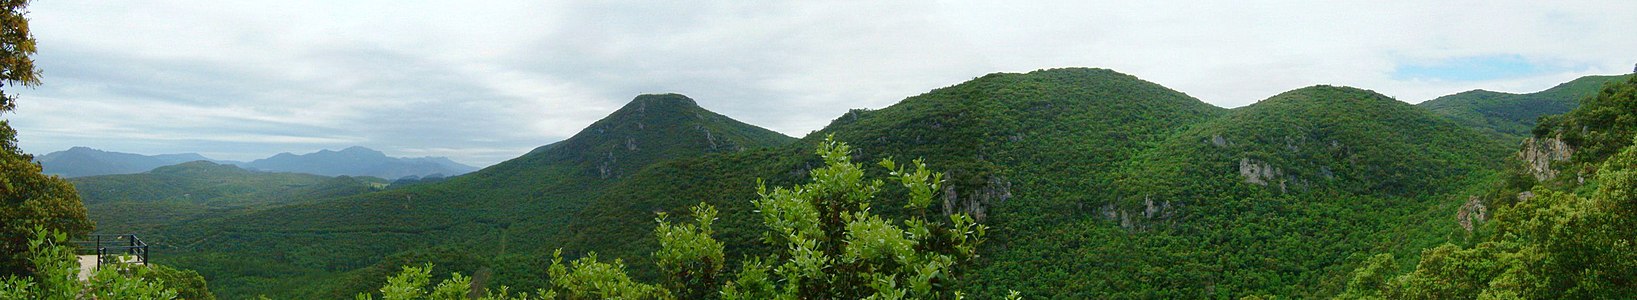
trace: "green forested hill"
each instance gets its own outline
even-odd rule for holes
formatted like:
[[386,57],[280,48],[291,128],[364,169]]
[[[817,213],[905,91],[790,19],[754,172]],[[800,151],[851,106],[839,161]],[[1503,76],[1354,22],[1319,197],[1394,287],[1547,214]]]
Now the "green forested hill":
[[1613,75],[1611,76],[1585,76],[1538,92],[1523,94],[1516,94],[1483,90],[1475,90],[1444,96],[1418,104],[1441,115],[1447,116],[1465,126],[1482,129],[1503,138],[1507,143],[1514,143],[1528,136],[1539,117],[1565,113],[1578,106],[1581,99],[1594,95],[1605,84],[1625,80],[1633,75]]
[[296,202],[359,194],[379,189],[385,183],[382,179],[355,177],[329,177],[306,174],[253,172],[230,165],[223,165],[205,161],[195,161],[175,165],[160,167],[146,173],[82,177],[70,179],[87,207],[89,217],[97,223],[97,231],[105,233],[132,233],[145,234],[157,228],[201,218],[227,215],[248,210],[290,204]]
[[[1126,272],[1099,272],[1091,278],[1117,278],[1101,281],[1086,292],[1124,297],[1183,297],[1274,295],[1312,298],[1335,294],[1342,286],[1341,278],[1362,260],[1361,255],[1379,252],[1405,253],[1464,235],[1454,221],[1455,207],[1466,198],[1467,187],[1490,181],[1507,147],[1474,130],[1464,128],[1424,110],[1367,90],[1342,87],[1316,86],[1286,92],[1183,131],[1124,166],[1114,193],[1120,200],[1102,208],[1103,217],[1142,234],[1106,233],[1132,239],[1126,249],[1102,245],[1081,249],[1092,257],[1139,257],[1136,262],[1113,264]],[[1080,265],[1108,265],[1095,259]]]
[[[263,293],[281,297],[328,298],[348,296],[361,289],[339,280],[346,271],[364,268],[395,257],[449,253],[484,259],[507,257],[539,258],[574,233],[565,229],[569,220],[588,200],[652,163],[713,153],[728,153],[786,144],[794,139],[701,109],[693,100],[677,94],[643,95],[567,140],[542,147],[525,155],[479,171],[440,182],[280,208],[171,227],[162,238],[172,242],[167,250],[171,264],[200,271],[223,297],[243,297]],[[443,255],[424,259],[455,266],[464,258]],[[378,276],[361,282],[378,284]],[[514,268],[527,269],[527,265],[517,263]],[[496,280],[510,279],[506,273]]]

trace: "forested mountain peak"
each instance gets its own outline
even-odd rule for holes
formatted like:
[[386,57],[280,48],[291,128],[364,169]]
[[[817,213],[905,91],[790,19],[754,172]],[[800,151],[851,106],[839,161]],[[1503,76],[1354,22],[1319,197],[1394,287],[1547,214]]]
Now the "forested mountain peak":
[[577,172],[603,178],[616,178],[633,173],[642,167],[654,162],[706,153],[743,151],[747,149],[782,145],[795,140],[780,133],[744,123],[702,108],[692,99],[683,94],[641,94],[627,104],[568,139],[539,148],[526,155],[498,165],[499,169],[519,168],[519,164],[547,162],[579,165]]
[[[1179,125],[1176,118],[1198,120],[1224,111],[1185,94],[1133,76],[1102,68],[1057,68],[1021,73],[992,73],[964,82],[907,98],[897,104],[877,110],[855,109],[843,115],[818,132],[804,138],[814,142],[831,133],[864,149],[898,149],[908,145],[960,142],[963,149],[976,150],[974,143],[1021,142],[1042,135],[1069,134],[1087,134],[1105,127],[1123,127],[1121,132],[1111,132],[1109,138],[1124,141],[1160,127],[1171,128]],[[942,153],[929,153],[927,157],[946,156]]]
[[[1226,111],[1180,92],[1120,72],[1098,68],[1059,68],[1020,73],[994,73],[904,99],[900,103],[877,110],[853,110],[832,122],[829,126],[806,138],[810,144],[830,133],[866,152],[867,157],[924,157],[931,164],[946,170],[953,181],[951,192],[1004,195],[999,188],[1012,182],[1007,177],[1039,175],[1006,175],[1024,172],[1076,174],[1055,179],[1073,182],[1080,177],[1101,177],[1114,162],[1125,160],[1139,148],[1190,124],[1208,119]],[[991,204],[973,203],[968,207],[983,207]],[[1088,183],[1082,178],[1075,185]]]
[[1410,105],[1369,90],[1346,86],[1320,85],[1314,85],[1284,92],[1258,102],[1252,105],[1273,105],[1287,103],[1319,102],[1334,105],[1362,105],[1366,106],[1389,105],[1395,102],[1399,105],[1408,106]]
[[643,94],[636,97],[622,109],[635,109],[639,111],[645,111],[650,105],[657,109],[669,109],[684,110],[701,109],[695,100],[684,95],[673,93],[665,93],[661,94]]
[[[1129,102],[1150,102],[1167,105],[1181,105],[1190,110],[1211,110],[1212,106],[1185,94],[1139,78],[1112,70],[1100,68],[1057,68],[1037,70],[1025,73],[991,73],[952,86],[940,88],[906,99],[898,104],[880,110],[887,111],[898,109],[921,114],[941,112],[945,109],[961,109],[974,110],[989,108],[983,105],[997,105],[1001,108],[1022,109],[1030,111],[1049,110],[1059,105],[1085,105],[1108,101]],[[867,109],[860,109],[839,118],[826,131],[845,121],[857,119],[860,113],[875,112]],[[959,104],[966,106],[949,106]]]

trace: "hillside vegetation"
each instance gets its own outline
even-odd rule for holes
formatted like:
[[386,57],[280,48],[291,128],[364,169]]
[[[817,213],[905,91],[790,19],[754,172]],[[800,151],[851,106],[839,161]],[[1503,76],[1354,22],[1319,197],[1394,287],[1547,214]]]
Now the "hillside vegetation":
[[196,161],[161,167],[145,173],[83,177],[70,179],[75,186],[99,232],[117,234],[152,231],[168,226],[174,226],[202,218],[226,216],[249,211],[308,201],[360,194],[378,190],[384,186],[384,180],[364,177],[328,177],[308,174],[256,172],[206,161]]
[[1618,75],[1614,76],[1586,76],[1538,92],[1523,94],[1476,90],[1449,95],[1423,102],[1418,105],[1445,116],[1465,126],[1480,129],[1498,136],[1508,143],[1515,143],[1530,135],[1539,117],[1565,113],[1578,106],[1580,100],[1593,96],[1606,84],[1618,82],[1628,79],[1633,75]]

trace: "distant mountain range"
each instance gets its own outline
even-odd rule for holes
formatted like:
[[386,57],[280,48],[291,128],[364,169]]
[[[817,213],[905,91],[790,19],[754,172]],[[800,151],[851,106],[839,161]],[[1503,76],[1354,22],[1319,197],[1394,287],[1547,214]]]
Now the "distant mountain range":
[[369,176],[387,179],[394,179],[412,176],[422,177],[430,175],[454,176],[475,171],[479,168],[458,163],[443,157],[429,157],[411,158],[389,157],[382,152],[363,147],[353,146],[340,151],[324,150],[313,153],[299,155],[288,153],[281,153],[265,159],[261,159],[240,165],[251,170],[304,173],[328,176]]
[[386,179],[394,179],[412,176],[453,176],[472,172],[479,168],[458,163],[443,157],[429,157],[411,158],[389,157],[379,151],[356,146],[337,151],[326,150],[302,155],[281,153],[268,158],[245,162],[211,159],[196,153],[149,155],[106,151],[85,147],[76,147],[39,156],[35,160],[43,166],[44,173],[69,177],[143,173],[159,167],[194,161],[208,161],[220,164],[234,165],[256,171],[305,173],[328,176],[368,176]]
[[84,147],[73,147],[67,150],[54,152],[36,157],[35,161],[42,165],[44,173],[69,177],[76,177],[117,174],[129,174],[145,172],[158,167],[177,164],[185,162],[210,159],[196,153],[149,155],[105,151]]

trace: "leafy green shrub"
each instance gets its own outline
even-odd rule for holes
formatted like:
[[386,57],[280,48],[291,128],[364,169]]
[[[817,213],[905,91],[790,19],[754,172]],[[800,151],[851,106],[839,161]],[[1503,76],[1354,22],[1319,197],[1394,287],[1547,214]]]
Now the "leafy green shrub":
[[[943,175],[929,170],[920,160],[902,167],[887,159],[880,163],[909,194],[905,207],[915,215],[899,223],[871,213],[871,206],[885,182],[881,180],[865,181],[862,165],[852,163],[848,145],[827,138],[817,151],[826,165],[810,171],[812,182],[790,188],[760,189],[756,206],[768,230],[763,240],[781,251],[746,262],[733,280],[718,282],[723,263],[722,244],[710,236],[717,213],[714,207],[701,203],[693,208],[694,224],[673,224],[661,213],[654,234],[662,247],[652,255],[667,278],[665,285],[644,284],[629,277],[621,260],[604,263],[593,253],[565,264],[560,250],[553,254],[549,287],[538,290],[534,296],[544,299],[699,299],[720,297],[726,299],[958,299],[964,296],[956,289],[961,267],[972,261],[987,229],[963,213],[950,214],[947,221],[925,220]],[[423,267],[405,267],[380,289],[383,299],[449,299],[470,293],[469,278],[456,273],[429,292],[423,288],[430,283],[430,264]],[[528,293],[512,295],[503,286],[497,291],[485,291],[484,299],[531,298]],[[359,294],[358,299],[373,299],[373,295]],[[1010,298],[1021,297],[1014,291]]]
[[[101,268],[86,281],[78,280],[80,268],[66,234],[36,226],[35,236],[28,241],[28,256],[34,272],[32,277],[10,276],[0,280],[0,299],[44,299],[59,300],[82,299],[177,299],[177,290],[167,287],[163,278],[148,278],[144,276],[130,274],[148,266],[110,267]],[[208,293],[198,299],[213,299]]]

